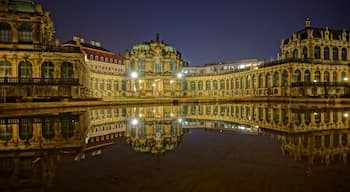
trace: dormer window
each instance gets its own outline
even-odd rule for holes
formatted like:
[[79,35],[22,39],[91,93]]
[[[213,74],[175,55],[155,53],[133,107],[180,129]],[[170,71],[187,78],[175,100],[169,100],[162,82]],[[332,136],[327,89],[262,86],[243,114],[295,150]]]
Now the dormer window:
[[11,26],[7,23],[0,23],[0,42],[4,43],[8,43],[12,41],[12,31]]
[[19,42],[30,43],[33,41],[33,37],[32,26],[30,24],[24,23],[25,24],[21,24],[18,30],[19,32]]

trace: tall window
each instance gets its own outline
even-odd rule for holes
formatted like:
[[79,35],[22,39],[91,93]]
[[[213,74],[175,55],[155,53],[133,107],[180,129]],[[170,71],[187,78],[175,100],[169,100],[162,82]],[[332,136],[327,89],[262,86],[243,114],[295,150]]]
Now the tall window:
[[114,91],[118,91],[119,89],[119,84],[118,80],[114,80]]
[[217,80],[214,80],[213,83],[213,89],[216,90],[218,89],[218,84]]
[[325,60],[329,60],[330,56],[329,58],[330,55],[329,52],[329,47],[325,47],[324,50],[324,58]]
[[1,22],[0,25],[0,42],[3,43],[8,43],[12,41],[12,31],[11,26],[7,23],[5,23]]
[[271,86],[271,77],[270,73],[267,73],[266,76],[265,86],[266,88],[270,88]]
[[347,60],[347,49],[346,48],[342,48],[342,55],[341,56],[343,61]]
[[130,71],[133,72],[135,71],[135,61],[134,60],[130,60]]
[[19,135],[20,139],[24,140],[28,140],[32,139],[33,135],[33,123],[31,119],[20,119],[19,124]]
[[154,57],[153,61],[154,61],[153,67],[153,71],[156,73],[160,73],[164,71],[163,70],[161,62],[159,57]]
[[293,59],[297,59],[298,57],[298,49],[294,49],[293,52]]
[[199,81],[198,84],[198,90],[203,90],[203,81]]
[[259,76],[259,88],[263,88],[263,76],[261,73]]
[[315,80],[316,82],[320,82],[320,71],[316,71],[314,75],[315,75],[314,81]]
[[311,78],[310,80],[310,71],[308,70],[307,69],[304,73],[304,81],[306,82],[310,82]]
[[195,85],[195,81],[191,81],[190,83],[190,87],[192,91],[194,91],[196,87]]
[[122,84],[121,85],[122,91],[126,91],[126,81],[124,80],[122,80]]
[[333,73],[333,82],[337,82],[337,72],[335,70]]
[[338,48],[334,47],[336,48],[333,48],[333,60],[338,60],[339,59],[338,56]]
[[12,73],[11,70],[12,70],[11,67],[11,63],[5,60],[4,61],[0,61],[0,77],[10,77]]
[[287,86],[288,84],[288,73],[285,69],[282,74],[282,86]]
[[210,80],[207,80],[206,83],[206,90],[211,90],[211,84]]
[[100,89],[103,90],[104,88],[104,80],[100,80]]
[[321,57],[320,58],[321,54],[320,51],[320,47],[319,46],[315,46],[314,51],[314,58],[316,59],[320,59]]
[[221,90],[225,89],[225,80],[221,79],[223,80],[220,80],[220,88]]
[[289,58],[289,54],[288,50],[285,54],[285,59],[288,59]]
[[182,83],[182,87],[183,91],[186,91],[188,89],[188,85],[187,81],[184,80]]
[[43,64],[42,62],[41,71],[41,78],[53,78],[54,74],[54,70],[53,63],[51,62],[44,62]]
[[255,75],[253,75],[253,88],[257,88],[257,80]]
[[325,82],[329,82],[330,78],[329,76],[329,72],[327,71],[325,71],[324,74],[324,80]]
[[107,85],[107,90],[111,90],[111,80],[107,80],[107,84],[106,87]]
[[274,73],[273,80],[273,85],[274,87],[278,87],[279,85],[279,73],[277,71]]
[[72,79],[73,77],[73,67],[72,63],[68,62],[65,62],[61,64],[61,78],[64,79]]
[[303,57],[304,59],[308,59],[308,51],[307,47],[304,47],[303,50]]
[[18,74],[19,78],[31,78],[32,76],[32,64],[30,62],[26,61],[21,61],[19,64],[18,70]]
[[346,72],[342,72],[342,81],[344,82],[348,81],[348,78]]
[[146,62],[144,58],[142,58],[138,60],[138,71],[141,72],[145,72],[146,68]]
[[300,70],[296,70],[294,71],[293,80],[295,82],[300,82],[301,80],[301,74]]
[[49,118],[44,118],[46,119],[42,119],[42,136],[46,139],[51,139],[55,136],[54,123],[53,119]]
[[19,35],[19,42],[30,43],[33,41],[33,37],[32,26],[30,24],[24,23],[25,24],[21,24],[18,29]]
[[172,73],[176,73],[177,71],[176,61],[172,59],[171,61],[170,59],[170,72]]

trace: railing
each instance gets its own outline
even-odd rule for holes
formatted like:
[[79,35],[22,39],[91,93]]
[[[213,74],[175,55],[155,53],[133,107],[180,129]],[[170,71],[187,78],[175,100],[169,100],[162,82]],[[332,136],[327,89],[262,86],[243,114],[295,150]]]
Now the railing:
[[79,85],[79,79],[73,78],[25,78],[7,77],[1,77],[0,80],[0,84],[11,85],[15,85],[19,84],[24,85]]
[[309,86],[313,86],[317,87],[315,86],[322,87],[320,86],[327,87],[350,87],[350,83],[348,82],[294,82],[293,84],[292,82],[292,87],[296,87]]

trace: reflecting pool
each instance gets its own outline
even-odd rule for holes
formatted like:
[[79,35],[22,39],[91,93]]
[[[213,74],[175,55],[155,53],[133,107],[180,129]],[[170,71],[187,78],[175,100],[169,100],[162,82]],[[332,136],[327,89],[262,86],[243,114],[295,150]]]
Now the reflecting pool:
[[6,112],[0,113],[0,191],[188,191],[192,192],[215,191],[299,191],[350,191],[350,167],[348,163],[350,156],[350,108],[338,106],[243,103],[194,103],[163,106],[116,106],[96,108],[56,109]]

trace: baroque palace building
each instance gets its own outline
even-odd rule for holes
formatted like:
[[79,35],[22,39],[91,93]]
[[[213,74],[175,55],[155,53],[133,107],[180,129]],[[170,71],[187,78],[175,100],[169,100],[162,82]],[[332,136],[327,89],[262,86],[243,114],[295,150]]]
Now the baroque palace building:
[[7,102],[23,100],[35,101],[40,100],[83,99],[91,98],[95,99],[112,100],[121,97],[201,97],[205,98],[216,97],[246,97],[257,96],[266,97],[270,96],[297,97],[311,96],[316,97],[341,97],[350,93],[348,80],[350,59],[350,36],[349,31],[312,27],[309,18],[305,22],[305,28],[294,33],[286,39],[281,41],[280,52],[278,60],[268,62],[254,59],[206,64],[200,67],[189,67],[187,62],[182,59],[181,53],[171,46],[161,41],[158,33],[155,40],[136,44],[122,56],[103,48],[99,42],[86,43],[81,37],[75,37],[61,46],[58,40],[53,40],[54,28],[53,23],[48,12],[43,10],[41,5],[30,0],[2,0],[0,11],[0,88],[1,102]]
[[333,96],[342,96],[349,93],[349,84],[348,80],[350,57],[349,53],[350,43],[350,35],[349,31],[343,30],[335,30],[327,28],[317,28],[311,27],[311,22],[308,18],[305,23],[305,28],[292,34],[287,40],[282,40],[280,56],[277,61],[265,62],[260,63],[254,67],[244,67],[240,68],[241,63],[230,71],[219,73],[217,70],[211,74],[205,73],[198,73],[186,74],[182,87],[184,96],[320,96],[324,97]]
[[76,98],[80,97],[80,91],[79,86],[83,74],[81,66],[83,61],[79,49],[71,49],[60,46],[57,39],[53,45],[54,26],[48,11],[43,10],[41,5],[30,0],[2,0],[0,11],[0,88],[2,97],[4,101],[8,100],[27,99],[31,100],[41,98],[41,99],[50,98]]

